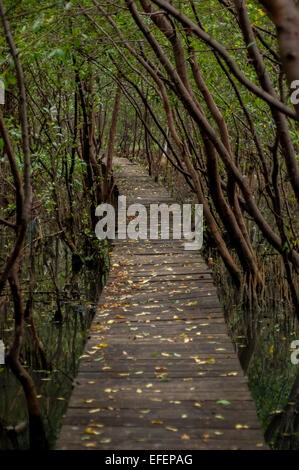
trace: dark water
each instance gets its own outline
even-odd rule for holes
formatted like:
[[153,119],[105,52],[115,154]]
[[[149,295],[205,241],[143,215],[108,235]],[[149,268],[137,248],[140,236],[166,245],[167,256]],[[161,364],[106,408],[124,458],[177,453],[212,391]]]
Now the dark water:
[[299,326],[294,313],[282,302],[273,309],[266,305],[261,308],[249,308],[237,302],[236,298],[232,301],[232,293],[220,285],[219,289],[220,297],[223,303],[226,314],[226,319],[229,331],[239,357],[240,362],[244,372],[248,377],[250,390],[256,405],[257,411],[266,441],[271,449],[278,450],[299,450],[299,366],[292,363],[291,358],[292,350],[291,345],[294,340],[299,340]]
[[[55,291],[51,282],[38,284],[39,293],[34,296],[34,317],[39,336],[52,366],[52,371],[42,370],[39,354],[36,352],[28,326],[26,327],[22,357],[22,362],[28,365],[28,369],[35,382],[47,437],[50,448],[54,448],[55,442],[59,432],[72,388],[72,382],[76,374],[90,324],[95,311],[96,303],[102,288],[103,280],[100,269],[96,269],[89,272],[79,273],[75,291],[68,291],[69,285],[63,282],[61,297],[61,308],[63,316],[63,323],[53,321],[57,306],[55,292],[50,295],[47,291]],[[7,366],[0,366],[0,450],[21,449],[29,449],[28,421],[24,396],[22,388]],[[0,320],[0,336],[6,345],[10,343],[13,332],[12,307],[9,302],[6,307],[5,318]],[[21,432],[15,432],[15,427],[20,425]]]

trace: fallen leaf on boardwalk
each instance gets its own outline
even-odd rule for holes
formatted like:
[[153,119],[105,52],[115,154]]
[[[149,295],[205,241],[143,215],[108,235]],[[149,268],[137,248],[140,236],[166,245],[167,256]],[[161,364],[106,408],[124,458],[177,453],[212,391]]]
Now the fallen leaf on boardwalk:
[[187,306],[195,306],[199,303],[196,301],[191,302],[187,303]]
[[102,439],[100,442],[104,444],[109,443],[111,442],[111,438],[104,438],[106,439]]
[[89,427],[93,428],[92,427],[98,428],[102,428],[105,426],[102,424],[96,423],[93,423],[89,424]]
[[194,358],[194,361],[198,364],[206,364],[207,362],[208,361],[203,361],[197,358]]
[[151,421],[153,425],[154,424],[160,424],[158,425],[163,424],[163,421],[153,420],[155,421]]
[[215,415],[215,418],[219,419],[224,420],[224,417],[221,415]]
[[91,403],[95,400],[93,399],[84,399],[83,401],[86,403]]
[[200,407],[201,407],[201,404],[197,402],[193,404],[195,405],[193,406]]
[[226,400],[219,400],[215,403],[225,405],[229,405],[232,403]]
[[190,440],[190,439],[189,435],[185,434],[184,433],[181,437],[182,440]]
[[96,445],[96,443],[91,442],[89,443],[84,444],[85,447],[95,447]]
[[206,363],[209,364],[214,364],[215,362],[215,358],[211,358],[207,360]]
[[238,429],[249,429],[249,426],[247,425],[236,424],[235,428]]
[[138,388],[136,391],[136,393],[142,394],[140,393],[142,393],[142,389]]
[[99,412],[102,410],[100,408],[97,408],[95,409],[90,410],[87,412],[91,414]]
[[173,432],[177,432],[178,430],[179,429],[172,427],[168,426],[164,429],[166,429]]
[[98,431],[96,431],[94,430],[89,427],[87,427],[85,431],[87,434],[98,435],[102,433]]

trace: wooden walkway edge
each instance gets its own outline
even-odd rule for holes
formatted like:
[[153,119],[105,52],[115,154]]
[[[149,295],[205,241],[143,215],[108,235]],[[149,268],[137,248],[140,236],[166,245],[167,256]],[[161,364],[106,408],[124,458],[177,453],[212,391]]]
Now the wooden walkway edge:
[[[257,450],[266,448],[250,392],[227,331],[216,289],[210,271],[198,252],[184,251],[183,240],[121,241],[116,240],[111,258],[111,270],[94,318],[64,422],[56,448],[61,450],[90,449],[121,450],[185,450],[224,449]],[[151,203],[173,202],[168,193],[151,179],[143,168],[120,158],[116,160],[116,178],[120,194],[127,195],[128,203],[137,202],[147,205]]]

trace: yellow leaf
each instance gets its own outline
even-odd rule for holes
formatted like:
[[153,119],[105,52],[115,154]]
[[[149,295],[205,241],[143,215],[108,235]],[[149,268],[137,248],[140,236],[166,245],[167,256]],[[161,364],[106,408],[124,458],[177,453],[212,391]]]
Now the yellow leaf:
[[87,427],[85,431],[87,434],[95,435],[99,435],[101,433],[99,432],[94,430],[89,427]]
[[250,427],[248,425],[244,425],[238,424],[234,427],[237,429],[247,429]]
[[206,361],[208,364],[214,364],[215,363],[215,359],[213,358],[211,358]]

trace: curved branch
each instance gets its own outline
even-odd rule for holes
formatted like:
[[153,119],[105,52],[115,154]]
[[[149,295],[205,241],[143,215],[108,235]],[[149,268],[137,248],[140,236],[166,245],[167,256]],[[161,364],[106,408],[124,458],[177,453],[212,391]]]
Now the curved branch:
[[299,120],[296,112],[266,92],[249,80],[237,66],[235,62],[227,51],[226,48],[219,43],[179,10],[168,2],[164,0],[153,0],[153,2],[176,18],[182,25],[190,30],[198,37],[205,42],[223,58],[227,64],[230,70],[239,81],[241,83],[249,90],[257,96],[286,115],[294,119]]

